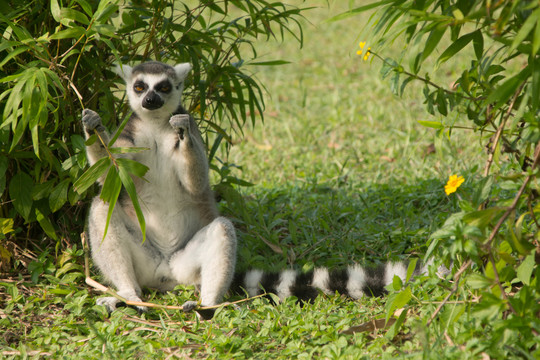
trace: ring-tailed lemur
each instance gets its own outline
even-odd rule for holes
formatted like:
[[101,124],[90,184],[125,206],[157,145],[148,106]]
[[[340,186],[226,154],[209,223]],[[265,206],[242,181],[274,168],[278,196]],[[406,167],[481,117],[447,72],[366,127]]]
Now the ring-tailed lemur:
[[[183,108],[181,102],[184,81],[192,66],[187,63],[171,66],[158,62],[147,62],[134,67],[122,66],[119,72],[125,81],[127,94],[133,113],[116,142],[116,146],[149,148],[144,152],[122,154],[149,167],[144,179],[133,178],[146,223],[147,238],[144,242],[132,203],[127,195],[122,194],[112,214],[107,234],[103,237],[109,206],[97,196],[93,201],[89,212],[88,233],[94,262],[108,282],[115,286],[119,295],[131,301],[140,301],[142,286],[171,291],[177,284],[196,285],[200,290],[200,305],[207,306],[219,304],[233,281],[236,258],[236,235],[232,223],[219,215],[209,183],[208,162],[202,138],[195,121]],[[317,269],[311,273],[301,274],[288,270],[275,275],[256,270],[235,277],[233,288],[244,288],[250,296],[260,293],[261,286],[283,298],[294,294],[302,299],[311,299],[317,295],[318,289],[326,293],[342,292],[356,299],[366,295],[380,295],[396,274],[404,279],[408,266],[404,263],[389,263],[376,269],[353,266],[341,271],[329,272],[325,269]],[[110,138],[97,112],[86,109],[81,116],[87,138],[97,131],[106,143]],[[100,141],[86,147],[90,165],[107,155]],[[104,305],[112,312],[120,301],[113,297],[98,298],[97,303]],[[198,303],[190,300],[184,304],[185,311],[194,308]],[[424,271],[418,266],[415,273]]]

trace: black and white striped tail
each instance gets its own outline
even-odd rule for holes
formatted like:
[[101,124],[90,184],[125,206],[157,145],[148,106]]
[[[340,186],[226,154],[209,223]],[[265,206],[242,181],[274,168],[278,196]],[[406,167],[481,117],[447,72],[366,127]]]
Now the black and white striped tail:
[[[391,284],[395,275],[405,281],[409,262],[389,262],[373,268],[353,265],[341,270],[329,270],[325,268],[320,268],[304,273],[293,270],[286,270],[276,273],[268,273],[261,270],[250,270],[245,273],[236,275],[231,287],[233,291],[242,293],[241,289],[246,290],[249,296],[256,296],[266,292],[276,294],[281,300],[290,296],[296,296],[299,300],[308,301],[312,300],[321,292],[332,296],[337,292],[355,299],[359,299],[365,296],[380,296],[386,293],[385,286]],[[427,271],[427,266],[422,265],[418,260],[413,276],[419,275]]]

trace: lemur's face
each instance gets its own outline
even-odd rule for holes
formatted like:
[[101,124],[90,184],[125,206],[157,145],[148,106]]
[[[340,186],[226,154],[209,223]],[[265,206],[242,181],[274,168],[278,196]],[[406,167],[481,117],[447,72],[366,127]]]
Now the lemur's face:
[[133,77],[130,87],[130,98],[132,106],[139,107],[147,111],[154,111],[162,108],[169,109],[171,113],[176,110],[180,102],[183,82],[173,81],[176,79],[170,79],[164,74],[138,74]]
[[121,73],[126,81],[126,88],[130,104],[134,112],[144,118],[160,119],[168,121],[169,117],[177,110],[181,103],[181,98],[184,85],[184,81],[191,68],[191,64],[179,64],[173,68],[162,63],[150,62],[144,63],[132,69],[128,66],[122,67]]

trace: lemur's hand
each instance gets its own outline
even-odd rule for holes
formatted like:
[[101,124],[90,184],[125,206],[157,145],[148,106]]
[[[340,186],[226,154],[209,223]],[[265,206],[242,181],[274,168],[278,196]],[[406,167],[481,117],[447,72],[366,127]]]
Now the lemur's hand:
[[93,132],[91,131],[95,129],[99,131],[100,131],[104,128],[102,124],[102,121],[100,117],[95,111],[88,109],[84,109],[82,113],[82,123],[88,133]]
[[172,127],[178,134],[181,140],[184,140],[184,138],[188,133],[189,135],[190,121],[190,115],[188,114],[179,114],[172,116],[169,121],[169,122]]

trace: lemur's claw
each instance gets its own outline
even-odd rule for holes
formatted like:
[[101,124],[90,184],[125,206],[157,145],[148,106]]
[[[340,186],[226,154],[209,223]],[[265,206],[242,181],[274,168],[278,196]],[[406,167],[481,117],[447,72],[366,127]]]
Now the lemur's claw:
[[95,129],[99,129],[100,126],[102,126],[102,122],[100,117],[95,111],[88,109],[84,109],[82,113],[82,122],[87,131],[91,131]]
[[189,132],[190,122],[190,116],[187,114],[176,114],[178,115],[174,115],[170,118],[169,122],[171,126],[179,135],[182,140],[183,140],[185,135]]

